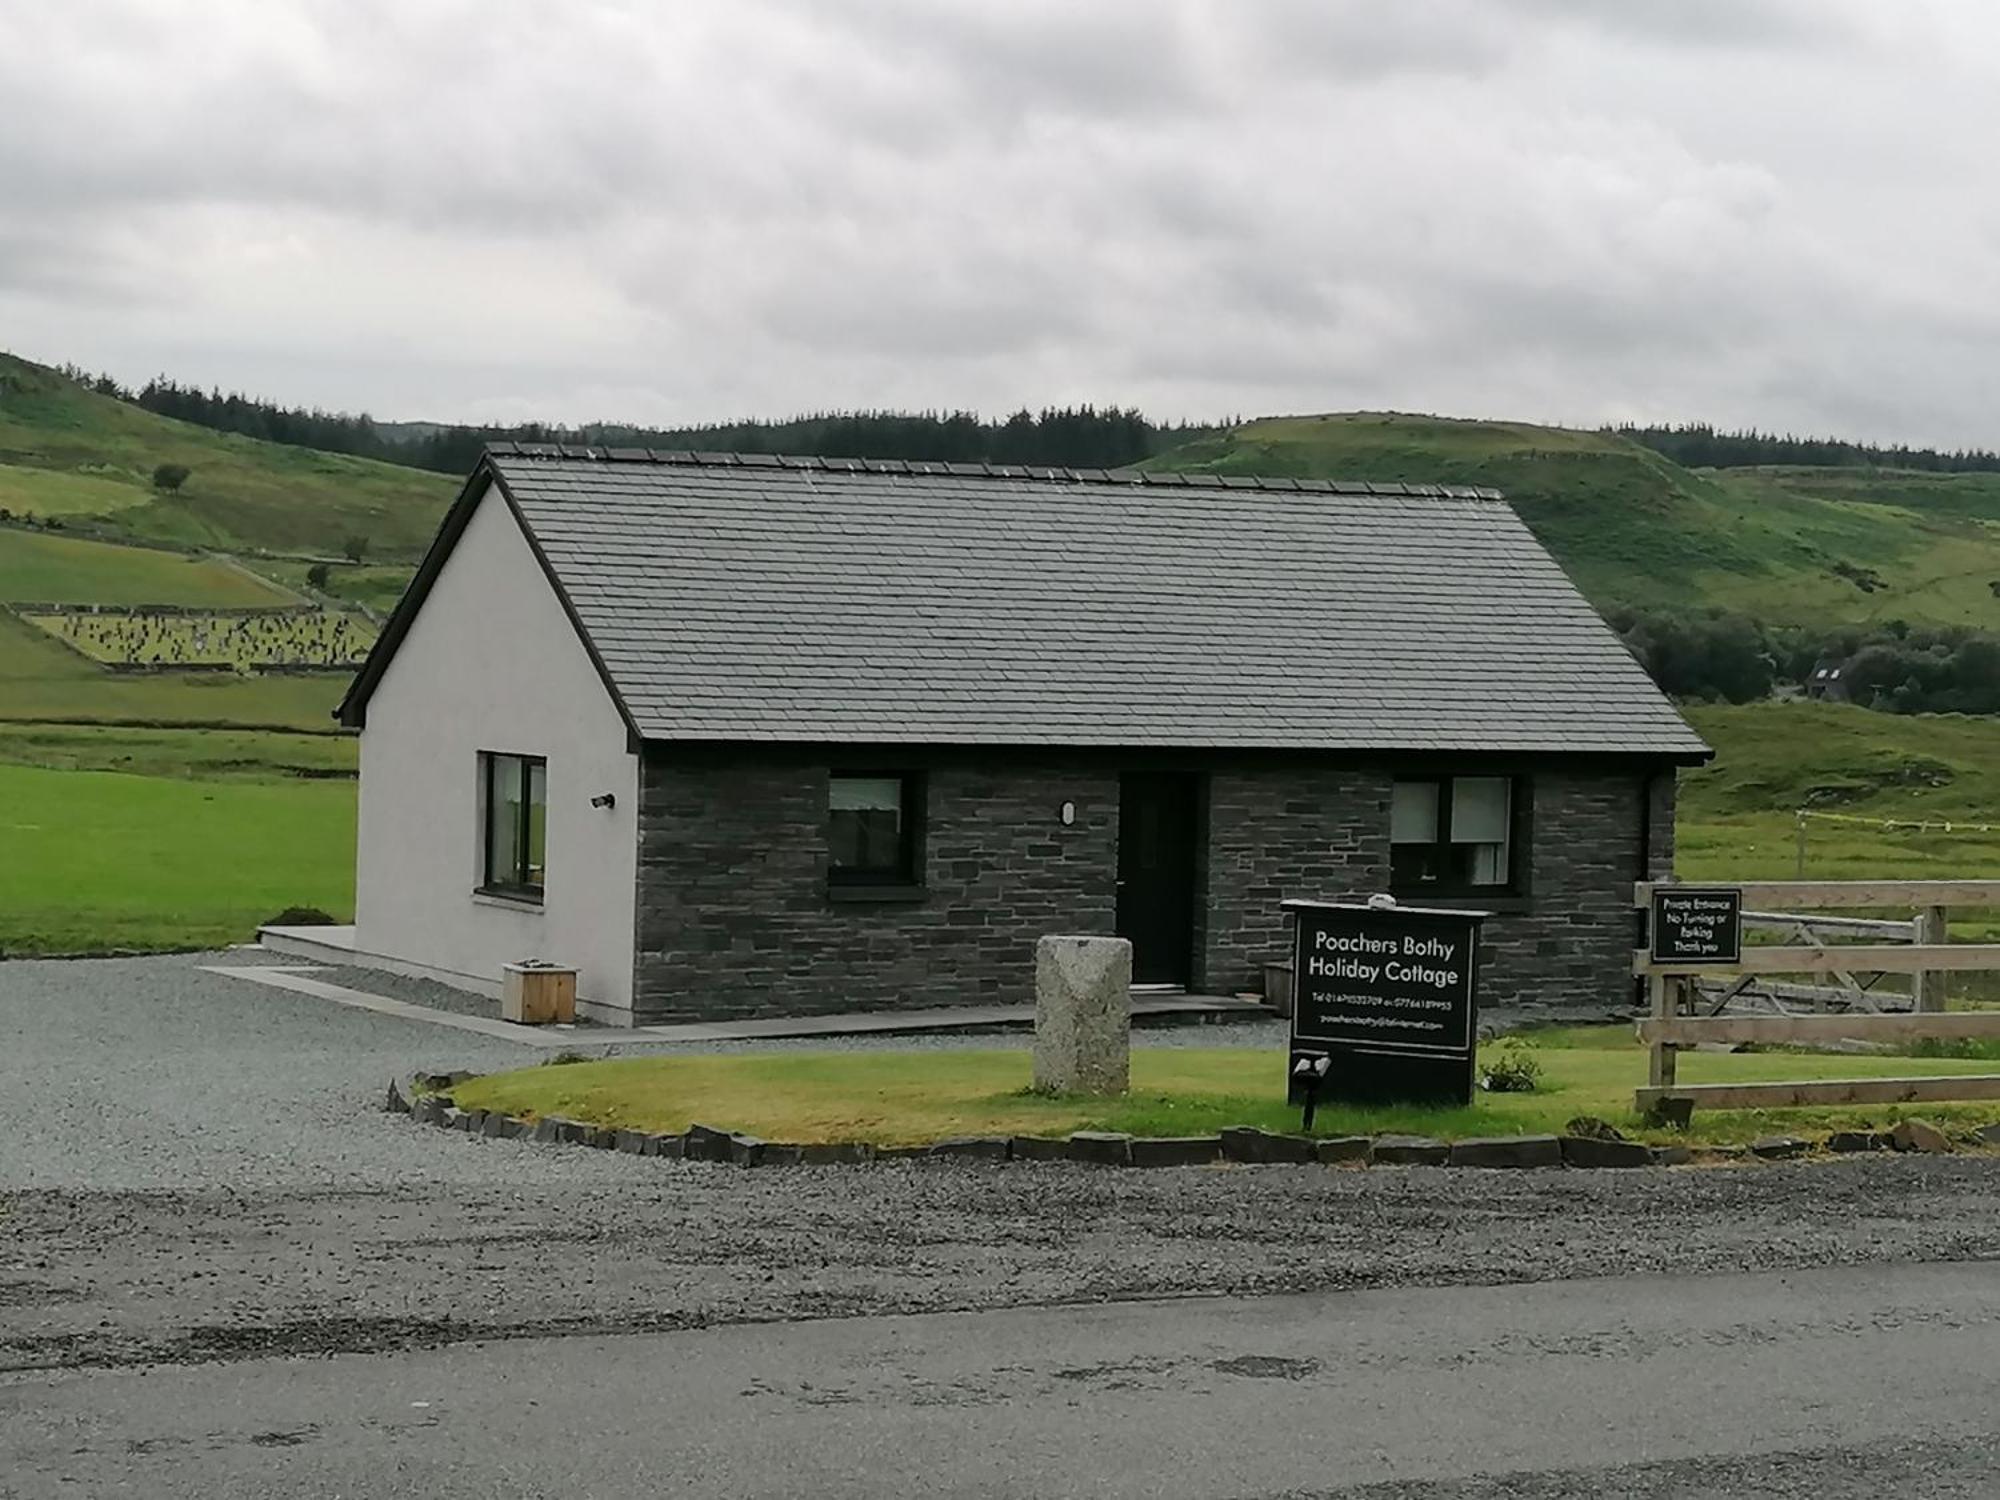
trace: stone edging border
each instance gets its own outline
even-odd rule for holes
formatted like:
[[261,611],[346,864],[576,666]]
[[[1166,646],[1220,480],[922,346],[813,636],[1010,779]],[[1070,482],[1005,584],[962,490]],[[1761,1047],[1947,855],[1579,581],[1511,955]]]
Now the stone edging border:
[[[1140,1137],[1108,1132],[1076,1132],[1066,1137],[972,1136],[907,1147],[878,1147],[865,1142],[786,1144],[699,1124],[677,1135],[608,1128],[551,1115],[531,1120],[480,1110],[460,1110],[450,1102],[449,1089],[471,1074],[439,1074],[390,1083],[384,1108],[422,1123],[485,1137],[583,1146],[634,1155],[750,1166],[847,1165],[906,1159],[1067,1162],[1104,1166],[1160,1167],[1222,1164],[1422,1165],[1491,1168],[1629,1168],[1749,1159],[1784,1160],[1807,1156],[1813,1145],[1799,1137],[1766,1137],[1746,1147],[1649,1146],[1643,1143],[1576,1135],[1533,1135],[1444,1141],[1410,1134],[1313,1138],[1272,1133],[1250,1126],[1229,1127],[1212,1136]],[[1942,1131],[1921,1121],[1904,1121],[1888,1132],[1844,1131],[1829,1137],[1825,1148],[1835,1153],[1894,1151],[1944,1153],[1956,1149]],[[1975,1132],[1977,1143],[2000,1147],[2000,1123]]]

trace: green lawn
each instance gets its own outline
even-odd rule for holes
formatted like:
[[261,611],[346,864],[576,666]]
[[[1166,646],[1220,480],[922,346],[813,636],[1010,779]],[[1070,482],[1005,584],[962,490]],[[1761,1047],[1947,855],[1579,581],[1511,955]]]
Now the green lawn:
[[214,606],[279,606],[295,602],[291,596],[228,563],[150,548],[128,546],[0,525],[0,603]]
[[352,914],[355,788],[349,781],[307,780],[189,779],[0,764],[0,953],[19,954],[203,947],[248,940],[259,923],[289,905],[314,906],[345,920]]
[[[1300,1113],[1286,1104],[1283,1050],[1140,1048],[1132,1054],[1132,1094],[1117,1100],[1030,1094],[1031,1062],[1024,1047],[1009,1050],[652,1056],[532,1067],[469,1081],[452,1090],[458,1104],[528,1117],[556,1114],[608,1126],[674,1133],[698,1122],[787,1142],[854,1140],[901,1145],[967,1134],[1061,1134],[1082,1128],[1148,1135],[1208,1134],[1235,1123],[1296,1131]],[[1544,1087],[1531,1094],[1483,1094],[1465,1109],[1323,1107],[1314,1133],[1328,1135],[1410,1132],[1449,1138],[1557,1132],[1575,1115],[1598,1116],[1643,1139],[1733,1143],[1776,1132],[1876,1127],[1912,1114],[1954,1125],[1982,1124],[2000,1114],[1995,1104],[1698,1113],[1689,1135],[1649,1129],[1632,1113],[1632,1090],[1645,1080],[1645,1055],[1624,1027],[1551,1032],[1540,1045]],[[1681,1058],[1683,1082],[1994,1072],[1993,1062],[1870,1057],[1703,1053]]]

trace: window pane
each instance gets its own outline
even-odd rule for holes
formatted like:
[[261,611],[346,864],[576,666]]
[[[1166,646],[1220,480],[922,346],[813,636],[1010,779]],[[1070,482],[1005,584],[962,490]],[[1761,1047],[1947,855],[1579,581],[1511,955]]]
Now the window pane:
[[902,796],[901,777],[884,777],[833,776],[829,781],[829,806],[834,811],[888,811],[900,815]]
[[520,814],[520,761],[513,756],[490,756],[487,762],[487,853],[486,884],[498,886],[515,884],[518,878]]
[[1435,843],[1438,838],[1438,817],[1439,783],[1425,781],[1398,782],[1393,785],[1391,815],[1391,844],[1414,844]]
[[1510,782],[1504,777],[1457,778],[1452,784],[1450,828],[1455,857],[1467,883],[1476,886],[1506,885],[1509,878],[1510,807]]
[[899,777],[831,777],[829,785],[829,858],[832,869],[900,873],[904,863],[903,780]]
[[527,781],[527,835],[523,874],[525,884],[538,887],[544,884],[545,872],[546,794],[546,767],[544,763],[531,762],[526,765]]
[[1509,781],[1501,777],[1460,777],[1452,782],[1451,837],[1454,842],[1467,843],[1505,842],[1508,834]]

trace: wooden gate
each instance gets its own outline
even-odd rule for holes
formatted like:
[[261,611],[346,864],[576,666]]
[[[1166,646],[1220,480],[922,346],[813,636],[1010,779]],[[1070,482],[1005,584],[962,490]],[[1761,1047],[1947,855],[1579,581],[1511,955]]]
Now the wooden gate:
[[[1746,925],[1779,929],[1794,941],[1750,944],[1731,963],[1656,963],[1647,947],[1635,952],[1634,971],[1648,981],[1651,1014],[1639,1024],[1639,1037],[1650,1049],[1648,1084],[1634,1095],[1638,1111],[1649,1114],[1666,1099],[1687,1100],[1691,1106],[1757,1108],[2000,1098],[2000,1074],[1947,1077],[1684,1085],[1676,1084],[1677,1051],[1704,1043],[1754,1043],[1822,1046],[1841,1040],[1904,1042],[1929,1039],[2000,1038],[2000,1011],[1945,1012],[1944,979],[1950,971],[2000,970],[2000,944],[1952,944],[1947,940],[1950,907],[2000,908],[2000,880],[1704,883],[1698,888],[1739,891]],[[1868,1003],[1882,974],[1912,975],[1906,1010]],[[1770,1013],[1727,1015],[1722,1010],[1754,987],[1777,1004]],[[1912,919],[1813,916],[1790,909],[1914,910]],[[1671,885],[1642,882],[1634,888],[1636,906],[1650,912],[1653,893]],[[1894,943],[1840,941],[1845,938],[1902,938]],[[1804,976],[1805,984],[1777,982],[1769,976]],[[1699,999],[1703,980],[1711,982],[1709,1005]],[[1787,1012],[1788,999],[1812,1013]]]

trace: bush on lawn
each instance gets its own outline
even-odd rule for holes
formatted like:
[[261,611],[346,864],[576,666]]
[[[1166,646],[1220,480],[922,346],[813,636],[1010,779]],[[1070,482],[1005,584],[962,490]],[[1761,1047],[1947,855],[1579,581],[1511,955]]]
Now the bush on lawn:
[[337,920],[325,911],[311,907],[287,907],[261,925],[274,926],[304,926],[337,925]]
[[1538,1086],[1541,1074],[1541,1063],[1532,1045],[1518,1038],[1510,1037],[1500,1042],[1485,1059],[1481,1072],[1481,1087],[1490,1092],[1533,1092]]

